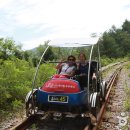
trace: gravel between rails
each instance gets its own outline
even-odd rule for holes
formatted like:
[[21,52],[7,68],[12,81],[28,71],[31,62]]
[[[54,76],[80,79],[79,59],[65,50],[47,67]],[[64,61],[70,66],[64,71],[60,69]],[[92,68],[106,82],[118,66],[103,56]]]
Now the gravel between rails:
[[130,88],[130,77],[128,76],[130,73],[130,68],[129,70],[124,67],[122,68],[124,69],[122,69],[120,74],[118,78],[117,84],[114,87],[112,91],[110,97],[111,95],[111,99],[109,101],[106,111],[104,115],[103,121],[100,128],[98,129],[101,130],[130,130],[130,111],[126,111],[124,107],[124,103],[126,99],[126,94],[125,89],[126,83]]

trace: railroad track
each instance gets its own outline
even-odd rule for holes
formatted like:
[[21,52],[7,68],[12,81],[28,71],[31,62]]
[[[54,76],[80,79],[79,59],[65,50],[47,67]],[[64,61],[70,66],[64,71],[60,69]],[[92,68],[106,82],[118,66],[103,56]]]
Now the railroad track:
[[[84,125],[82,129],[85,130],[98,130],[99,127],[102,121],[103,114],[104,114],[107,103],[108,102],[110,93],[113,85],[115,84],[119,74],[122,68],[122,66],[120,66],[120,67],[116,69],[116,70],[109,79],[107,86],[107,91],[108,89],[105,99],[105,101],[102,105],[99,113],[98,114],[97,122],[95,126],[93,126],[90,124]],[[23,122],[14,128],[10,129],[13,130],[25,130],[31,126],[31,125],[37,121],[37,117],[33,115],[34,116],[31,116],[23,121]],[[78,128],[75,130],[79,130]],[[43,123],[42,125],[44,125]],[[53,127],[55,127],[54,125]],[[66,130],[65,128],[64,130]]]
[[107,86],[108,90],[105,98],[105,102],[103,103],[99,113],[97,121],[97,125],[92,129],[94,130],[98,130],[99,127],[102,120],[103,115],[105,111],[106,106],[109,99],[110,91],[111,93],[112,88],[117,81],[118,77],[119,74],[122,68],[123,67],[119,67],[114,73],[111,77],[109,81]]
[[35,116],[31,116],[26,119],[24,121],[13,128],[10,130],[25,130],[36,121],[36,120]]

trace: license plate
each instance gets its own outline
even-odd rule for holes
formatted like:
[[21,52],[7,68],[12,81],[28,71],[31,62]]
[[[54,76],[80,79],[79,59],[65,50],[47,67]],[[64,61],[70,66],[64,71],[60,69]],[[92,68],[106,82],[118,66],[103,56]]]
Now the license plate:
[[48,101],[51,102],[55,102],[68,103],[68,96],[64,96],[56,95],[48,95]]

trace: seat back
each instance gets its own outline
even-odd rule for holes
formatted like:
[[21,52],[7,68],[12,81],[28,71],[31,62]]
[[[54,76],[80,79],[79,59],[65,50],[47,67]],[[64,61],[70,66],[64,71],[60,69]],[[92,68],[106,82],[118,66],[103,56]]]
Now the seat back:
[[90,68],[90,75],[91,77],[93,73],[96,73],[97,74],[99,70],[99,63],[96,61],[91,61]]
[[[98,92],[100,89],[100,85],[99,84],[100,80],[99,75],[99,62],[95,61],[91,61],[90,74],[90,84],[92,84],[92,89],[93,87],[94,92]],[[96,75],[96,79],[92,80],[92,76],[94,72]]]

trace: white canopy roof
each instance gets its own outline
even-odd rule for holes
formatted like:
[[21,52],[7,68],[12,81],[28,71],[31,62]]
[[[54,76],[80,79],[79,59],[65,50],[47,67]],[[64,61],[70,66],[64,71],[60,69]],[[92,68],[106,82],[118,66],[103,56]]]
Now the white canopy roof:
[[57,47],[80,47],[89,46],[97,43],[98,39],[99,38],[78,38],[72,39],[68,38],[70,39],[59,39],[51,41],[50,41],[48,45],[50,46]]

